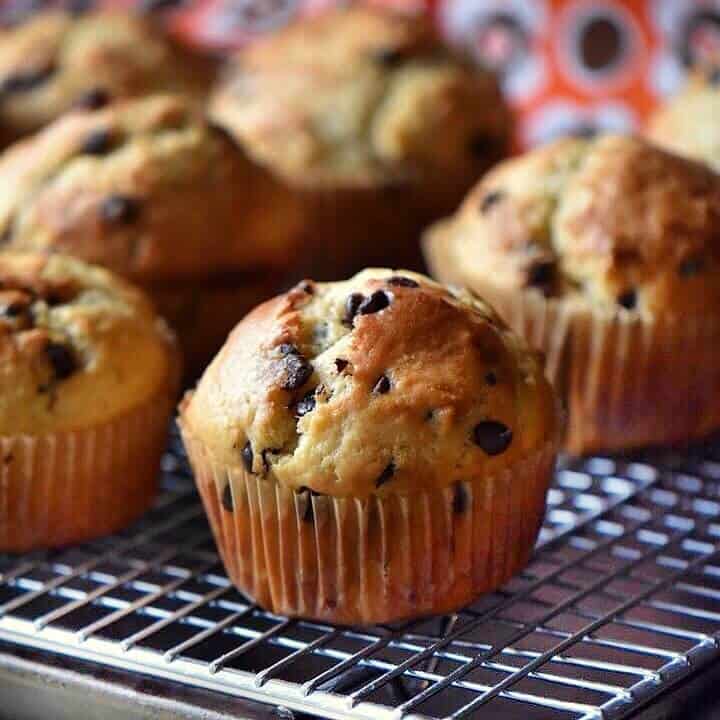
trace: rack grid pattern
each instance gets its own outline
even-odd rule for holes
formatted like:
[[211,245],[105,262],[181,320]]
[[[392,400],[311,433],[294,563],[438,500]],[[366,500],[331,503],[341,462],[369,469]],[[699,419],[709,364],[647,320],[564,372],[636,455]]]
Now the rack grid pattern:
[[163,492],[154,509],[128,531],[81,546],[20,556],[0,555],[0,638],[110,665],[332,718],[508,718],[559,720],[620,718],[720,655],[720,444],[711,442],[684,454],[656,451],[621,458],[599,457],[561,461],[548,500],[548,511],[537,551],[526,570],[501,589],[454,615],[389,626],[358,629],[288,619],[260,610],[233,588],[222,569],[175,432],[163,463]]

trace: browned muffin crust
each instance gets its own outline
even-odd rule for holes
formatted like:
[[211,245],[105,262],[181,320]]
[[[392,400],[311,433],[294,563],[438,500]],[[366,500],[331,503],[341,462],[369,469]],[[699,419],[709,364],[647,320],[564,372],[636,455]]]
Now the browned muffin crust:
[[509,117],[493,75],[475,68],[443,46],[427,18],[354,4],[305,19],[238,53],[231,62],[211,104],[211,112],[246,144],[252,154],[291,182],[304,187],[368,187],[402,182],[447,184],[482,170],[504,153],[509,135]]
[[506,162],[488,174],[469,195],[455,217],[437,224],[425,237],[430,256],[440,253],[470,282],[474,276],[500,288],[514,288],[539,291],[548,297],[575,299],[612,310],[623,309],[651,316],[702,314],[711,307],[720,312],[720,178],[704,165],[666,153],[638,138],[608,135],[592,140],[562,140]]
[[541,363],[510,332],[488,305],[466,292],[454,293],[422,276],[405,271],[367,270],[346,282],[324,284],[307,281],[253,311],[238,325],[203,377],[196,391],[185,401],[181,414],[187,431],[202,442],[219,464],[241,468],[300,492],[304,489],[337,497],[365,497],[449,487],[455,483],[498,474],[554,441],[558,426],[552,390],[543,377]]
[[213,74],[212,63],[179,47],[149,18],[121,11],[85,13],[78,15],[56,11],[45,11],[35,15],[25,23],[4,32],[0,46],[0,142],[7,144],[42,127],[72,107],[98,107],[114,100],[159,92],[184,92],[200,100],[205,95]]
[[206,121],[189,100],[175,96],[154,96],[112,105],[103,109],[72,112],[32,138],[18,144],[0,156],[0,181],[5,189],[0,199],[0,234],[4,248],[63,252],[103,265],[148,286],[196,281],[209,285],[212,277],[238,272],[261,272],[290,264],[299,233],[301,207],[298,200],[246,157],[229,136]]

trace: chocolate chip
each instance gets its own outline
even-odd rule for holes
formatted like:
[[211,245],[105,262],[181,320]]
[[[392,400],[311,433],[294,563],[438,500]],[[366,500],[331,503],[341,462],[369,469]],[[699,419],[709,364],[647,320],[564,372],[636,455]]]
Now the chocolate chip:
[[178,9],[184,5],[184,0],[141,0],[138,7],[141,13],[152,13]]
[[0,315],[13,318],[22,315],[28,308],[28,304],[21,301],[16,301],[0,307]]
[[628,310],[632,310],[636,307],[637,303],[637,292],[634,290],[629,290],[620,294],[617,299],[618,304]]
[[94,155],[98,156],[107,154],[113,147],[113,137],[109,130],[101,129],[90,133],[86,138],[80,149],[83,154]]
[[110,96],[107,90],[98,87],[89,90],[77,98],[74,106],[78,109],[93,110],[97,110],[106,106],[110,100]]
[[378,290],[364,300],[360,305],[357,312],[362,315],[374,314],[384,309],[390,305],[391,301],[391,296],[384,291]]
[[73,374],[78,368],[77,360],[71,348],[62,343],[49,341],[45,348],[46,355],[52,367],[54,375],[56,380],[64,380]]
[[527,286],[546,289],[554,282],[556,271],[556,264],[552,261],[539,261],[529,266],[527,277]]
[[716,87],[720,86],[720,66],[715,66],[717,67],[712,68],[708,74],[707,77],[708,82],[711,86]]
[[689,257],[682,261],[678,267],[678,274],[682,277],[691,277],[700,273],[704,268],[704,263],[702,258],[696,256],[694,257]]
[[497,383],[497,378],[496,374],[492,371],[490,371],[486,373],[485,378],[485,382],[489,385],[494,387]]
[[321,493],[316,492],[304,486],[302,486],[296,491],[300,499],[301,513],[301,518],[303,522],[310,523],[314,522],[314,512],[312,502],[312,497],[319,497]]
[[311,281],[307,280],[303,280],[298,283],[294,288],[309,295],[314,295],[314,285]]
[[226,511],[230,512],[234,512],[234,505],[231,487],[229,483],[225,487],[222,494],[221,501],[223,507]]
[[454,487],[454,492],[452,506],[454,514],[459,515],[464,513],[467,509],[469,503],[467,493],[463,484],[461,483],[456,483]]
[[282,356],[282,364],[284,376],[280,384],[282,389],[290,391],[296,390],[302,387],[309,379],[313,373],[313,368],[309,361],[303,356],[295,346],[286,343],[279,346],[279,350]]
[[486,193],[483,197],[480,206],[480,210],[482,214],[486,214],[491,208],[502,200],[504,196],[504,192],[497,190]]
[[372,390],[373,394],[386,394],[391,388],[391,381],[386,375],[382,375],[377,381]]
[[476,444],[489,456],[494,456],[502,453],[508,448],[512,441],[513,437],[513,433],[507,426],[500,422],[491,420],[487,420],[476,425],[473,431],[473,438]]
[[353,293],[346,298],[345,307],[345,313],[343,323],[348,326],[352,327],[354,319],[359,309],[360,305],[364,302],[365,298],[361,293]]
[[419,283],[412,279],[404,276],[391,276],[387,281],[388,285],[397,286],[411,288],[419,288]]
[[405,59],[406,54],[402,49],[398,48],[387,47],[385,48],[377,48],[372,53],[373,60],[384,67],[394,67],[401,63]]
[[261,451],[261,457],[263,465],[264,472],[267,473],[270,468],[272,458],[269,459],[269,455],[270,456],[280,453],[280,448],[266,448]]
[[337,373],[342,374],[349,364],[348,360],[341,358],[337,358],[334,362]]
[[253,471],[253,467],[254,455],[252,447],[251,442],[248,440],[241,450],[241,455],[244,466],[247,472],[252,473]]
[[9,244],[12,238],[13,232],[13,226],[11,221],[8,221],[6,225],[0,234],[0,246],[4,245]]
[[130,223],[137,219],[140,211],[140,204],[137,198],[125,195],[110,195],[102,201],[100,208],[100,214],[103,221],[110,223]]
[[390,461],[386,467],[383,470],[375,482],[376,489],[389,481],[393,477],[395,473],[396,468],[394,462]]
[[480,160],[490,160],[499,155],[499,146],[498,139],[484,133],[479,133],[471,138],[468,146],[470,153]]
[[314,410],[316,405],[315,392],[311,391],[295,404],[294,409],[295,417],[300,418]]
[[5,94],[18,94],[31,91],[45,83],[55,73],[55,65],[49,64],[39,68],[22,70],[6,77],[0,84],[0,93]]
[[72,15],[76,16],[84,14],[88,12],[93,8],[95,4],[93,0],[66,0],[65,9]]

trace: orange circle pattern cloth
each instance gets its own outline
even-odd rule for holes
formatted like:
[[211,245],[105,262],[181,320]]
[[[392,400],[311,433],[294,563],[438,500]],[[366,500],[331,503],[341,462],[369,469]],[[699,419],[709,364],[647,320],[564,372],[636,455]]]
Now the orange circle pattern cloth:
[[[516,145],[520,150],[567,133],[590,134],[600,129],[623,131],[636,129],[659,101],[678,90],[689,66],[720,53],[720,0],[369,0],[401,10],[432,13],[442,34],[452,43],[468,50],[478,61],[495,69],[502,78],[503,89],[518,115]],[[342,0],[101,0],[0,0],[0,23],[10,24],[45,6],[63,6],[79,11],[91,6],[130,7],[138,5],[150,12],[163,13],[172,30],[194,45],[222,52],[244,45],[304,15],[319,12]]]

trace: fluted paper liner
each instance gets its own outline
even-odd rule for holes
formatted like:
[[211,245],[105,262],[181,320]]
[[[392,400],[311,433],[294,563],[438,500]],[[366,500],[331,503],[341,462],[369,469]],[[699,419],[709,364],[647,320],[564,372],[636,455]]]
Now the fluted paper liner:
[[228,575],[243,593],[272,612],[347,624],[372,624],[456,610],[509,579],[525,565],[532,551],[541,523],[556,450],[554,442],[497,476],[460,483],[444,489],[361,499],[299,494],[270,480],[215,463],[208,450],[181,424],[183,438],[207,514]]
[[156,494],[159,462],[165,443],[168,420],[173,399],[173,390],[166,388],[161,394],[156,394],[140,406],[109,421],[87,429],[35,436],[23,435],[0,437],[0,552],[19,552],[44,547],[62,546],[116,531],[142,514],[151,504]]
[[652,320],[619,309],[615,311],[592,307],[582,300],[545,298],[539,292],[501,289],[484,279],[460,269],[439,242],[442,238],[426,237],[425,251],[431,270],[441,281],[466,285],[488,300],[509,325],[531,345],[545,354],[547,375],[560,394],[569,416],[563,448],[572,453],[619,449],[658,444],[675,444],[702,437],[720,426],[720,319],[709,317],[678,317],[669,312]]

